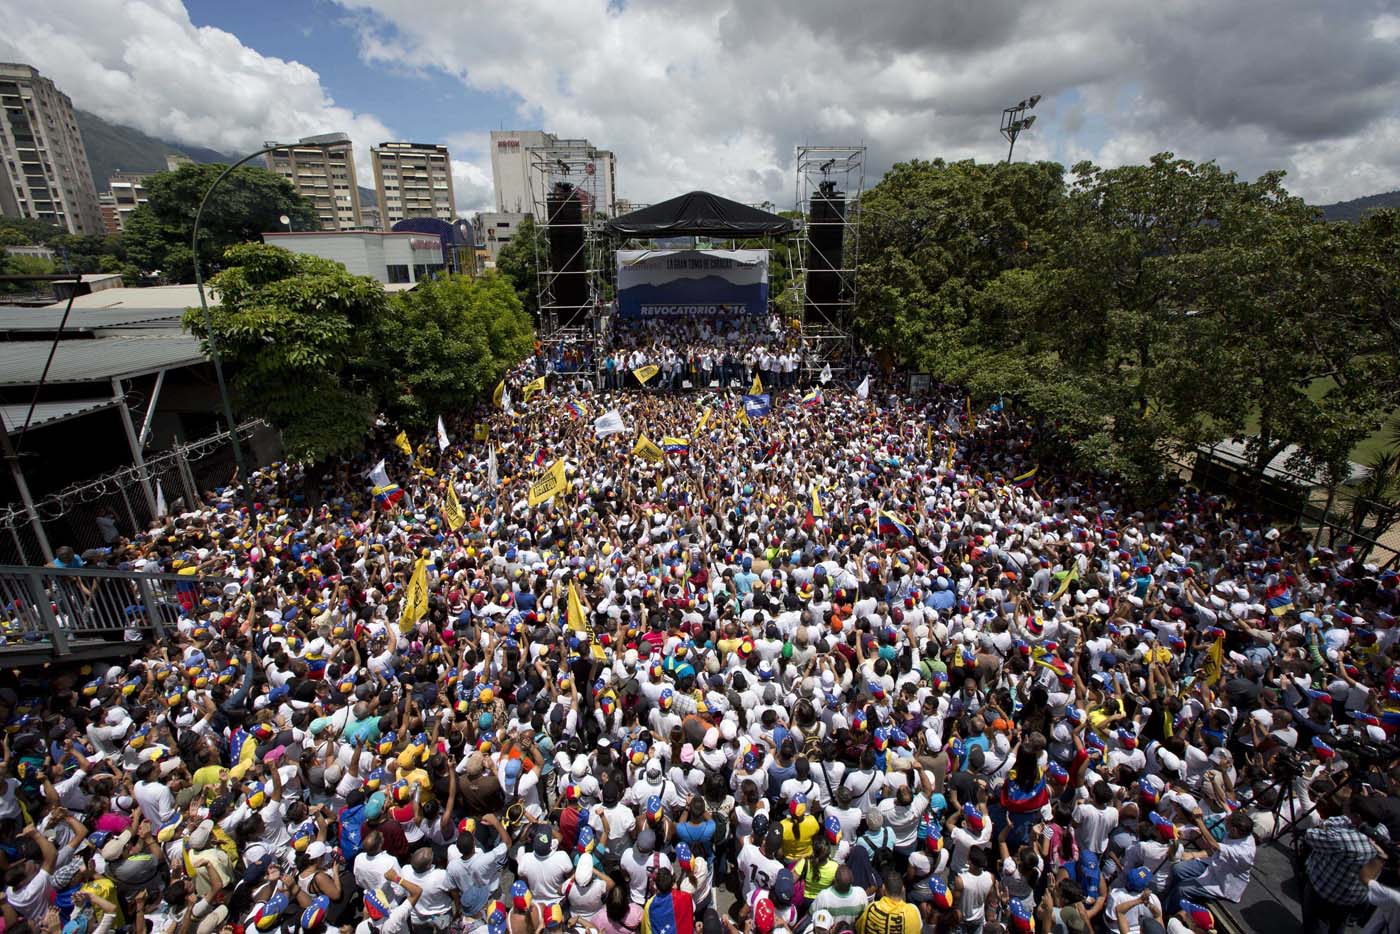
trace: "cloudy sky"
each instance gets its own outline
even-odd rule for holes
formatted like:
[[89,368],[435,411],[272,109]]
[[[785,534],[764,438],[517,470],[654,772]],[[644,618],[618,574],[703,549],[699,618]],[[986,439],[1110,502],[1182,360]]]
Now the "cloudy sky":
[[362,180],[369,178],[368,147],[393,138],[450,145],[460,210],[481,209],[491,202],[487,135],[491,129],[543,128],[565,136],[583,136],[618,153],[618,195],[645,203],[699,187],[742,200],[792,204],[794,145],[867,145],[872,185],[885,166],[912,157],[999,159],[1006,155],[997,127],[1002,107],[1039,92],[1038,123],[1017,143],[1016,158],[1122,164],[1168,149],[1191,159],[1212,159],[1247,176],[1283,167],[1293,190],[1320,204],[1400,187],[1400,0],[1157,0],[870,0],[306,0],[1,0],[0,58],[35,64],[85,109],[161,137],[238,153],[267,140],[346,130],[357,142]]

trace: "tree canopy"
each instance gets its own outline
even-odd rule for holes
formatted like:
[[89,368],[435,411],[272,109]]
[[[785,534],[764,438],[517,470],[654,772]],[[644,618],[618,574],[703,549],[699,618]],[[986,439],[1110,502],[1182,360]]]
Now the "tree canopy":
[[1225,437],[1247,438],[1256,473],[1291,444],[1300,465],[1338,475],[1355,443],[1379,426],[1400,397],[1394,305],[1396,262],[1384,212],[1359,225],[1331,225],[1283,188],[1281,172],[1247,182],[1211,163],[1193,163],[1164,152],[1147,163],[1106,170],[1084,162],[1065,175],[1058,164],[905,163],[897,166],[867,195],[862,213],[861,291],[855,328],[904,363],[969,387],[975,396],[1012,398],[1046,425],[1046,435],[1082,466],[1114,471],[1142,488],[1161,479],[1168,460]]
[[[191,239],[194,218],[202,197],[227,166],[214,164],[185,164],[173,171],[157,172],[145,181],[148,203],[128,216],[123,237],[131,261],[147,273],[159,270],[171,282],[191,282],[194,278]],[[320,227],[313,207],[281,176],[261,167],[245,165],[232,172],[212,195],[201,220],[201,264],[206,275],[219,270],[225,251],[234,244],[259,241],[263,232],[281,229],[280,215],[288,215],[296,229],[314,230]]]
[[[506,280],[494,276],[481,280],[451,278],[424,283],[391,299],[374,278],[351,275],[340,263],[259,243],[231,246],[223,256],[224,268],[211,283],[221,301],[210,312],[220,351],[231,370],[239,409],[260,415],[280,430],[285,451],[293,460],[316,461],[359,451],[379,413],[406,427],[428,427],[438,415],[470,405],[507,370],[533,349],[533,330]],[[201,311],[192,308],[185,316],[186,326],[203,339],[208,337]]]
[[545,231],[536,225],[531,217],[527,216],[518,226],[510,241],[499,251],[496,264],[497,269],[512,285],[525,311],[533,317],[538,315],[538,283],[539,257],[547,255],[548,247]]

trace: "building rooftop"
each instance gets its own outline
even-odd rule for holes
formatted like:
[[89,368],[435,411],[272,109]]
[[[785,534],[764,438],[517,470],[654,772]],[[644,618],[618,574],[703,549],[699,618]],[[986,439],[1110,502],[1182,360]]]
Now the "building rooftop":
[[129,378],[159,371],[202,363],[206,360],[200,339],[184,335],[164,337],[101,336],[86,340],[0,342],[0,386],[32,386],[40,383],[51,349],[53,357],[46,380],[46,384],[105,382],[115,378]]

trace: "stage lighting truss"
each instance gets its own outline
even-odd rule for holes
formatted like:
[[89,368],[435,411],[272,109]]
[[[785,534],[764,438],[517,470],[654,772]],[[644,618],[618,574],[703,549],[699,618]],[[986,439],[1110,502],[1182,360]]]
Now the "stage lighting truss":
[[[816,351],[818,368],[822,357],[840,359],[849,356],[852,341],[850,329],[858,296],[857,270],[860,254],[860,219],[865,177],[866,146],[796,146],[795,161],[796,177],[795,208],[804,218],[797,236],[791,284],[807,344]],[[838,287],[835,295],[819,299],[808,294],[808,282],[811,271],[835,275]],[[837,211],[834,216],[813,217],[812,204],[814,196],[820,201],[823,192],[835,202],[837,192],[844,196],[844,213]],[[839,260],[822,252],[818,242],[836,239],[820,235],[823,228],[829,234],[838,229],[842,248]]]
[[[564,323],[590,321],[600,313],[601,279],[605,245],[603,226],[613,210],[606,184],[604,160],[597,149],[583,140],[558,139],[553,146],[530,150],[529,181],[535,226],[543,236],[536,238],[537,292],[540,333],[547,338],[556,336]],[[582,253],[583,269],[577,273],[555,268],[549,245],[550,231],[573,228],[581,234],[577,248],[569,256],[569,265]],[[560,211],[550,209],[549,194],[559,184],[569,185],[583,199],[584,207],[579,221],[564,217]],[[581,275],[586,278],[585,304],[566,302],[560,292],[565,276]]]

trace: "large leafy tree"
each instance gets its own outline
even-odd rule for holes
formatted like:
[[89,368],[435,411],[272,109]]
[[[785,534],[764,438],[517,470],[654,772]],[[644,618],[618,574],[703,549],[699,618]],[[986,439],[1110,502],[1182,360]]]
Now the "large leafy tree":
[[1329,225],[1283,188],[1279,172],[1246,182],[1210,163],[1194,164],[1166,153],[1142,165],[1108,169],[1079,164],[1063,186],[1055,167],[920,163],[899,167],[868,196],[863,241],[861,328],[905,361],[971,387],[975,395],[1005,394],[1041,420],[1046,436],[1083,465],[1110,470],[1143,488],[1162,479],[1166,459],[1193,452],[1199,444],[1234,436],[1247,439],[1255,475],[1291,445],[1295,462],[1333,476],[1345,476],[1348,451],[1396,404],[1394,339],[1383,310],[1392,299],[1397,254],[1385,240],[1386,218],[1358,226]]
[[[148,272],[159,270],[165,279],[181,282],[194,281],[191,239],[194,218],[202,197],[227,166],[220,164],[186,164],[173,171],[156,173],[146,181],[148,204],[129,215],[123,239],[132,262]],[[281,229],[280,216],[287,215],[297,229],[317,229],[319,225],[313,208],[286,179],[261,167],[246,165],[235,170],[215,191],[204,211],[200,229],[200,261],[206,276],[219,270],[226,250],[234,244],[259,241],[262,233]]]
[[[372,425],[379,401],[376,391],[392,362],[378,354],[372,338],[390,307],[381,284],[369,277],[351,275],[340,263],[261,244],[240,244],[227,249],[224,269],[212,282],[221,303],[210,310],[220,352],[232,370],[241,409],[259,414],[280,430],[285,451],[293,459],[313,461],[358,450]],[[202,312],[193,308],[185,316],[186,327],[207,339]]]
[[[416,289],[390,298],[374,278],[351,275],[340,263],[263,244],[239,244],[226,251],[223,270],[211,283],[221,303],[211,308],[212,323],[242,410],[260,415],[280,430],[287,455],[309,463],[352,453],[362,446],[380,412],[404,427],[428,428],[436,416],[473,404],[508,369],[533,350],[533,330],[508,281],[498,275],[478,279],[452,277],[420,283]],[[208,337],[201,311],[191,308],[184,321],[199,337]]]
[[444,277],[423,282],[411,291],[397,293],[390,301],[390,313],[378,319],[375,343],[379,353],[394,362],[383,387],[383,411],[399,425],[427,429],[438,415],[456,410],[490,390],[505,371],[533,351],[533,326],[509,280],[498,274],[475,279],[460,276]]

